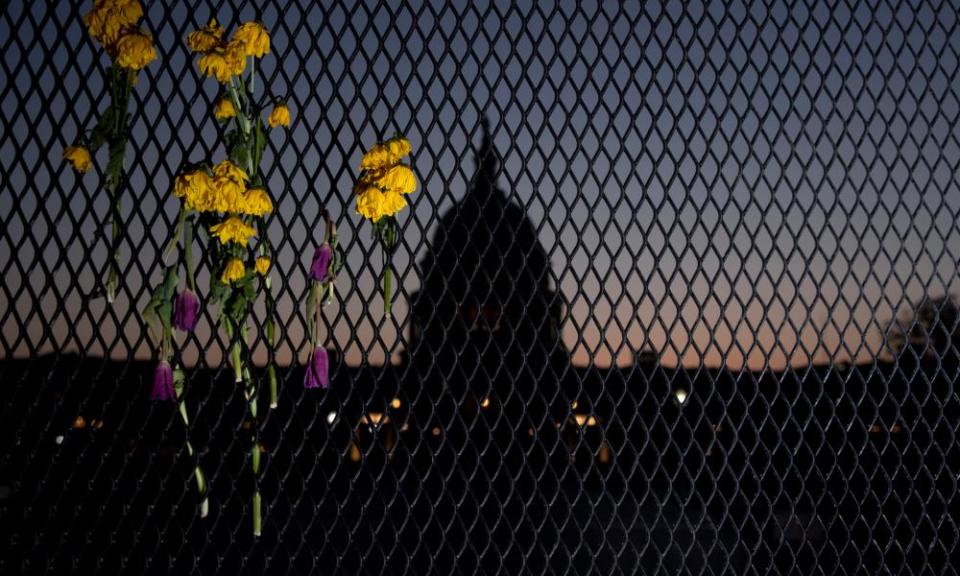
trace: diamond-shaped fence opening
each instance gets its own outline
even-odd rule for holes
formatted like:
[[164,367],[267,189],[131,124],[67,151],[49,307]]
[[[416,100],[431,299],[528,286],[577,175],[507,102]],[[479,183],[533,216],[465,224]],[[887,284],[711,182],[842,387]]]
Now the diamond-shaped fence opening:
[[[960,9],[951,1],[638,3],[594,2],[264,2],[150,2],[142,20],[159,51],[134,88],[122,200],[118,295],[111,304],[103,298],[112,214],[101,151],[90,174],[73,173],[61,156],[108,105],[107,58],[82,24],[89,2],[9,2],[0,13],[0,551],[0,573],[534,574],[957,574],[960,462],[958,281],[960,189]],[[172,181],[186,164],[223,157],[222,129],[211,114],[218,86],[201,75],[183,38],[215,16],[228,27],[257,18],[271,31],[271,52],[260,61],[260,77],[294,112],[290,127],[270,131],[261,168],[276,207],[267,232],[272,247],[279,401],[252,418],[228,364],[226,337],[213,307],[205,307],[195,332],[176,341],[176,359],[184,367],[186,428],[174,404],[148,401],[157,350],[141,314],[164,271],[163,250],[179,214]],[[400,218],[392,315],[383,314],[382,252],[354,208],[353,185],[364,149],[396,132],[409,138],[419,186]],[[321,343],[330,351],[330,389],[304,389],[304,368],[310,349],[306,303],[311,255],[323,239],[325,210],[336,224],[345,259],[331,304],[323,308]],[[251,530],[251,434],[259,438],[263,528],[256,538]],[[261,335],[251,340],[254,380],[263,386],[270,349]],[[201,518],[194,474],[197,463],[207,475],[208,514]],[[252,323],[269,313],[262,296],[253,307]],[[208,287],[211,272],[201,265],[197,284]]]

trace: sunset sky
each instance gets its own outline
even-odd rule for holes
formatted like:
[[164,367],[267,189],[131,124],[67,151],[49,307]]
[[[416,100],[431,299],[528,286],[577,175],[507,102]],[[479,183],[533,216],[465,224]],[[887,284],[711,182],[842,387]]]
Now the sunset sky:
[[[953,8],[828,7],[827,3],[774,2],[772,8],[725,2],[678,4],[584,2],[575,16],[564,2],[483,3],[438,1],[416,9],[397,2],[345,11],[296,0],[284,15],[272,10],[258,15],[272,32],[273,50],[262,62],[272,93],[286,94],[295,118],[290,130],[274,130],[264,164],[279,209],[270,232],[277,257],[282,363],[306,360],[303,309],[310,257],[323,232],[319,209],[324,203],[337,221],[347,258],[335,303],[326,309],[330,347],[342,350],[348,364],[380,364],[404,348],[408,296],[419,288],[417,265],[438,220],[466,191],[483,117],[489,118],[502,165],[498,184],[528,215],[551,259],[555,285],[569,304],[562,333],[577,365],[629,364],[645,346],[661,351],[666,364],[764,368],[873,358],[883,347],[883,327],[912,300],[956,291],[960,246],[958,31]],[[160,276],[158,247],[166,241],[178,208],[169,183],[183,162],[224,156],[210,108],[218,85],[199,76],[182,38],[214,14],[207,2],[186,2],[167,15],[161,2],[149,5],[145,20],[161,53],[135,87],[134,127],[127,165],[133,167],[123,206],[127,228],[122,295],[110,310],[102,299],[88,299],[104,263],[108,202],[97,170],[79,179],[60,160],[62,151],[107,103],[102,90],[106,59],[86,34],[80,18],[90,3],[14,3],[0,23],[0,267],[6,274],[0,290],[0,356],[59,350],[148,358],[154,352],[137,315]],[[376,275],[382,266],[368,228],[352,210],[351,184],[364,148],[396,131],[409,137],[421,186],[401,220],[403,242],[394,261],[402,280],[391,321],[384,321]],[[183,352],[193,362],[210,340],[213,309]],[[255,14],[224,7],[215,14],[228,27]],[[210,346],[204,361],[219,363],[219,346]]]

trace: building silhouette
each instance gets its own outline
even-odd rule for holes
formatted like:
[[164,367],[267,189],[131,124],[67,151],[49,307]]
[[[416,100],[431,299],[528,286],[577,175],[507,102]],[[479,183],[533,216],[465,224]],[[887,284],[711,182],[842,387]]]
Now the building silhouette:
[[501,165],[487,124],[484,120],[481,146],[474,153],[476,168],[464,197],[442,216],[427,251],[419,263],[423,288],[412,296],[408,374],[419,381],[426,393],[422,401],[428,410],[448,428],[458,405],[462,413],[494,406],[507,416],[514,433],[543,421],[548,405],[559,400],[559,383],[571,362],[559,336],[563,303],[551,284],[551,261],[526,213],[497,185]]

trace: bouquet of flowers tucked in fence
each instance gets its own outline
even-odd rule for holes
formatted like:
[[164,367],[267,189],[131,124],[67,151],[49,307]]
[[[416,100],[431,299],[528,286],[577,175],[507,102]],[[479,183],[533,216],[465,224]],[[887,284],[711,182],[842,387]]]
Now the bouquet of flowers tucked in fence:
[[372,223],[372,235],[380,242],[384,255],[384,275],[383,283],[385,316],[389,318],[391,313],[391,301],[392,255],[397,245],[398,237],[398,224],[396,215],[408,205],[405,196],[416,190],[417,182],[416,177],[410,166],[404,164],[403,159],[411,153],[411,146],[408,140],[398,135],[390,139],[376,144],[363,156],[358,179],[354,186],[354,193],[356,197],[356,212]]
[[[188,47],[198,55],[198,68],[205,75],[216,79],[222,87],[222,93],[213,110],[215,117],[226,124],[224,137],[227,157],[214,164],[202,163],[188,166],[176,177],[173,193],[181,202],[178,226],[167,251],[171,251],[180,243],[180,261],[168,268],[164,283],[156,292],[147,309],[148,316],[159,326],[160,362],[153,395],[156,399],[180,398],[175,379],[167,376],[172,350],[170,344],[172,328],[193,329],[199,307],[192,255],[195,229],[211,269],[211,282],[208,299],[218,306],[220,323],[229,339],[229,358],[235,381],[242,386],[250,417],[253,421],[250,458],[255,481],[252,505],[254,535],[261,534],[262,518],[259,480],[261,453],[258,419],[259,387],[250,371],[249,322],[254,301],[261,291],[265,293],[267,316],[264,323],[269,354],[267,370],[271,407],[277,404],[277,381],[274,363],[275,329],[275,303],[271,290],[270,272],[272,253],[267,234],[267,220],[275,205],[262,180],[260,168],[268,127],[289,126],[291,113],[283,101],[272,101],[272,109],[265,125],[263,118],[266,106],[256,95],[256,61],[270,51],[270,37],[265,27],[257,22],[242,23],[227,40],[223,28],[213,19],[209,25],[190,34],[187,39]],[[180,265],[186,273],[184,290],[178,291]]]
[[64,150],[64,157],[79,172],[89,172],[93,162],[92,156],[105,144],[109,147],[105,187],[110,198],[111,214],[111,237],[104,291],[109,302],[114,302],[119,280],[119,241],[122,228],[119,221],[121,209],[120,191],[124,183],[123,171],[129,128],[129,115],[128,111],[132,88],[136,84],[138,72],[156,59],[157,54],[150,34],[136,26],[143,15],[143,7],[138,0],[96,0],[93,8],[83,18],[90,36],[102,45],[112,61],[106,84],[110,97],[110,105],[100,117],[93,129],[81,135],[73,144]]

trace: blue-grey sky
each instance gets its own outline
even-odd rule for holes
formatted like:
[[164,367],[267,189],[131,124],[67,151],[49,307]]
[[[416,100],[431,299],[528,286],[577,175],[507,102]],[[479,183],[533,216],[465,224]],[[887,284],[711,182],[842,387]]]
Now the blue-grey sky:
[[[102,93],[106,58],[87,36],[80,19],[91,3],[12,2],[0,18],[0,269],[7,270],[0,294],[0,356],[61,349],[124,357],[132,349],[142,358],[153,353],[137,315],[159,275],[158,253],[178,209],[169,185],[181,162],[224,157],[210,108],[218,86],[200,77],[182,39],[214,14],[229,27],[254,16],[253,4],[272,34],[273,50],[261,63],[271,93],[288,96],[295,119],[289,130],[275,130],[263,164],[279,209],[270,234],[277,249],[283,363],[306,355],[302,309],[309,256],[322,235],[321,204],[335,216],[348,257],[335,304],[326,309],[331,347],[342,349],[349,364],[380,363],[405,347],[406,297],[419,287],[417,267],[436,222],[465,192],[483,116],[489,117],[502,162],[501,187],[525,209],[551,256],[555,284],[569,304],[562,331],[576,363],[627,363],[645,345],[663,351],[664,362],[758,367],[871,358],[882,348],[882,327],[910,300],[956,290],[960,257],[958,147],[958,8],[950,3],[698,2],[571,2],[290,3],[149,3],[144,25],[154,33],[161,54],[137,85],[123,214],[129,237],[123,247],[124,289],[113,309],[86,297],[103,267],[108,206],[99,170],[78,179],[60,160],[61,152],[107,103]],[[394,260],[403,279],[391,322],[384,322],[376,277],[381,265],[367,226],[353,212],[350,189],[363,148],[397,130],[410,138],[421,186],[402,218],[403,243]],[[192,362],[212,337],[206,321],[184,349]],[[203,358],[220,362],[216,345]]]

